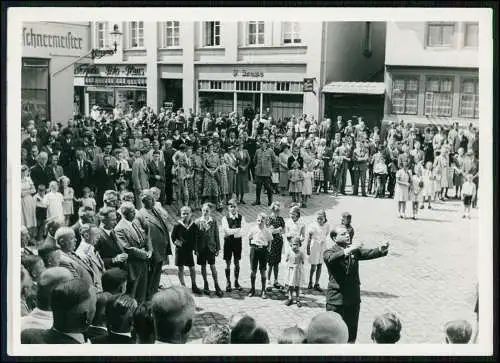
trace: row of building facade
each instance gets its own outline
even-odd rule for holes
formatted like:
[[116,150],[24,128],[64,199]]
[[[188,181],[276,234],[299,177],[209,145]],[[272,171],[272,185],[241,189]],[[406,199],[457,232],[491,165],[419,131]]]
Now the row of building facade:
[[[222,21],[196,22],[165,21],[161,22],[131,21],[118,23],[102,22],[77,23],[35,22],[23,24],[22,95],[22,119],[45,118],[64,123],[76,114],[88,114],[93,105],[112,108],[118,105],[150,106],[156,110],[165,105],[197,112],[241,112],[248,107],[258,114],[269,108],[275,120],[305,114],[316,119],[361,116],[371,125],[386,121],[402,119],[417,123],[463,123],[478,122],[478,23],[456,22],[291,22],[271,21],[228,22]],[[91,50],[108,50],[116,47],[116,51],[95,59],[89,57]]]

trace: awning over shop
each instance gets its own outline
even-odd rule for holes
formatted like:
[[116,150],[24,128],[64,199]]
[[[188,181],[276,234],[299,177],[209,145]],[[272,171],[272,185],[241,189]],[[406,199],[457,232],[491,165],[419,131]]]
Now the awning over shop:
[[385,84],[382,82],[332,82],[327,84],[323,87],[322,92],[327,93],[355,94],[376,95],[383,95],[385,92]]

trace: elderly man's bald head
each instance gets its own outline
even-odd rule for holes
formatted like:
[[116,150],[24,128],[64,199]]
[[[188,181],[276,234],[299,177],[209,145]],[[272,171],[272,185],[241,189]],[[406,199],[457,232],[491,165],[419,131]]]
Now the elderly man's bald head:
[[311,344],[343,344],[347,343],[349,334],[347,326],[340,315],[334,312],[328,311],[319,314],[312,318],[306,333],[306,343]]
[[350,238],[348,229],[343,225],[338,225],[334,227],[330,233],[330,238],[338,244],[346,244],[350,243]]
[[189,332],[190,332],[195,311],[195,304],[194,299],[189,290],[181,286],[174,286],[159,292],[152,297],[152,308],[156,329],[157,339],[163,342],[178,343],[185,343]]
[[69,227],[60,227],[56,232],[54,238],[55,239],[57,244],[61,247],[61,250],[65,252],[69,252],[74,250],[76,241],[75,238],[75,233],[73,229]]
[[45,270],[40,276],[37,285],[37,307],[42,310],[47,311],[51,311],[51,294],[53,289],[60,284],[73,279],[73,274],[67,269],[63,267],[52,267]]

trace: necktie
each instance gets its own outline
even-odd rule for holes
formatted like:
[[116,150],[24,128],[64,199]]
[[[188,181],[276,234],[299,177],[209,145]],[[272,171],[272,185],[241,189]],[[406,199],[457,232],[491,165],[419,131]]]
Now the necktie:
[[142,245],[143,241],[143,237],[141,232],[137,226],[133,223],[132,224],[132,225],[139,239],[139,244]]

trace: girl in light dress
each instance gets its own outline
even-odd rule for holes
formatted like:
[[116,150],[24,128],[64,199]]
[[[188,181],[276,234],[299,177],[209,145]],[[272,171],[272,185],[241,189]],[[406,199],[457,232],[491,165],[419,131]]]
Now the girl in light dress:
[[58,191],[59,187],[58,183],[55,181],[51,181],[49,184],[49,191],[44,197],[43,202],[47,207],[47,219],[57,218],[61,220],[65,220],[63,205],[64,200],[64,196]]
[[464,166],[463,160],[464,156],[464,150],[463,148],[459,148],[457,153],[454,157],[454,165],[453,167],[454,171],[453,184],[455,187],[455,199],[460,199],[461,192],[462,186],[464,179],[464,170],[463,166]]
[[93,193],[89,187],[84,187],[82,191],[83,196],[77,201],[81,202],[82,206],[91,208],[95,213],[96,209],[96,202],[94,198],[94,194]]
[[300,237],[294,237],[291,243],[290,248],[286,254],[285,259],[287,263],[288,267],[288,273],[286,281],[288,288],[288,300],[286,301],[286,305],[289,306],[293,303],[293,291],[296,295],[296,303],[298,308],[302,306],[300,299],[300,286],[304,280],[304,271],[305,255],[301,248],[302,243]]
[[409,199],[409,190],[411,182],[411,173],[408,168],[408,164],[407,160],[403,159],[402,163],[402,167],[397,171],[396,176],[396,182],[394,195],[394,199],[398,204],[398,208],[399,218],[406,218],[406,204]]
[[288,171],[289,175],[288,177],[289,181],[289,191],[291,195],[293,203],[300,203],[301,194],[302,192],[303,176],[303,172],[299,168],[300,166],[298,162],[294,161],[292,165],[292,170]]
[[307,232],[307,254],[309,257],[309,262],[311,265],[308,289],[313,289],[313,282],[312,282],[314,274],[316,274],[315,279],[314,289],[319,292],[322,291],[319,285],[323,261],[323,253],[326,248],[326,243],[330,234],[330,227],[327,221],[325,210],[322,210],[317,213],[316,221],[311,224]]
[[412,203],[412,210],[413,214],[412,217],[415,221],[418,213],[420,203],[423,203],[423,197],[424,183],[422,179],[422,171],[423,167],[420,163],[415,166],[415,172],[411,178],[410,195],[410,199]]
[[73,188],[69,186],[70,184],[70,180],[67,176],[63,176],[59,179],[60,185],[60,191],[64,198],[63,205],[63,211],[66,225],[70,225],[70,221],[71,217],[74,213],[74,203],[73,203],[75,199],[74,192]]
[[422,194],[423,202],[420,208],[424,208],[425,201],[428,203],[428,209],[431,209],[431,201],[434,196],[434,177],[432,167],[432,162],[428,161],[425,166],[425,167],[422,171],[422,181],[424,186]]
[[22,223],[29,231],[31,236],[33,236],[36,229],[37,224],[36,213],[36,202],[33,196],[36,192],[34,184],[30,176],[29,168],[25,164],[21,168],[21,195]]
[[305,241],[305,233],[306,229],[305,224],[301,218],[301,212],[299,206],[293,206],[289,211],[289,217],[285,222],[285,235],[286,239],[285,243],[285,254],[290,248],[290,243],[293,238],[297,237],[301,239],[301,241]]
[[301,207],[305,208],[308,205],[306,204],[308,200],[312,195],[313,183],[314,177],[314,173],[312,169],[311,164],[305,164],[304,162],[303,182],[302,189],[302,203]]

